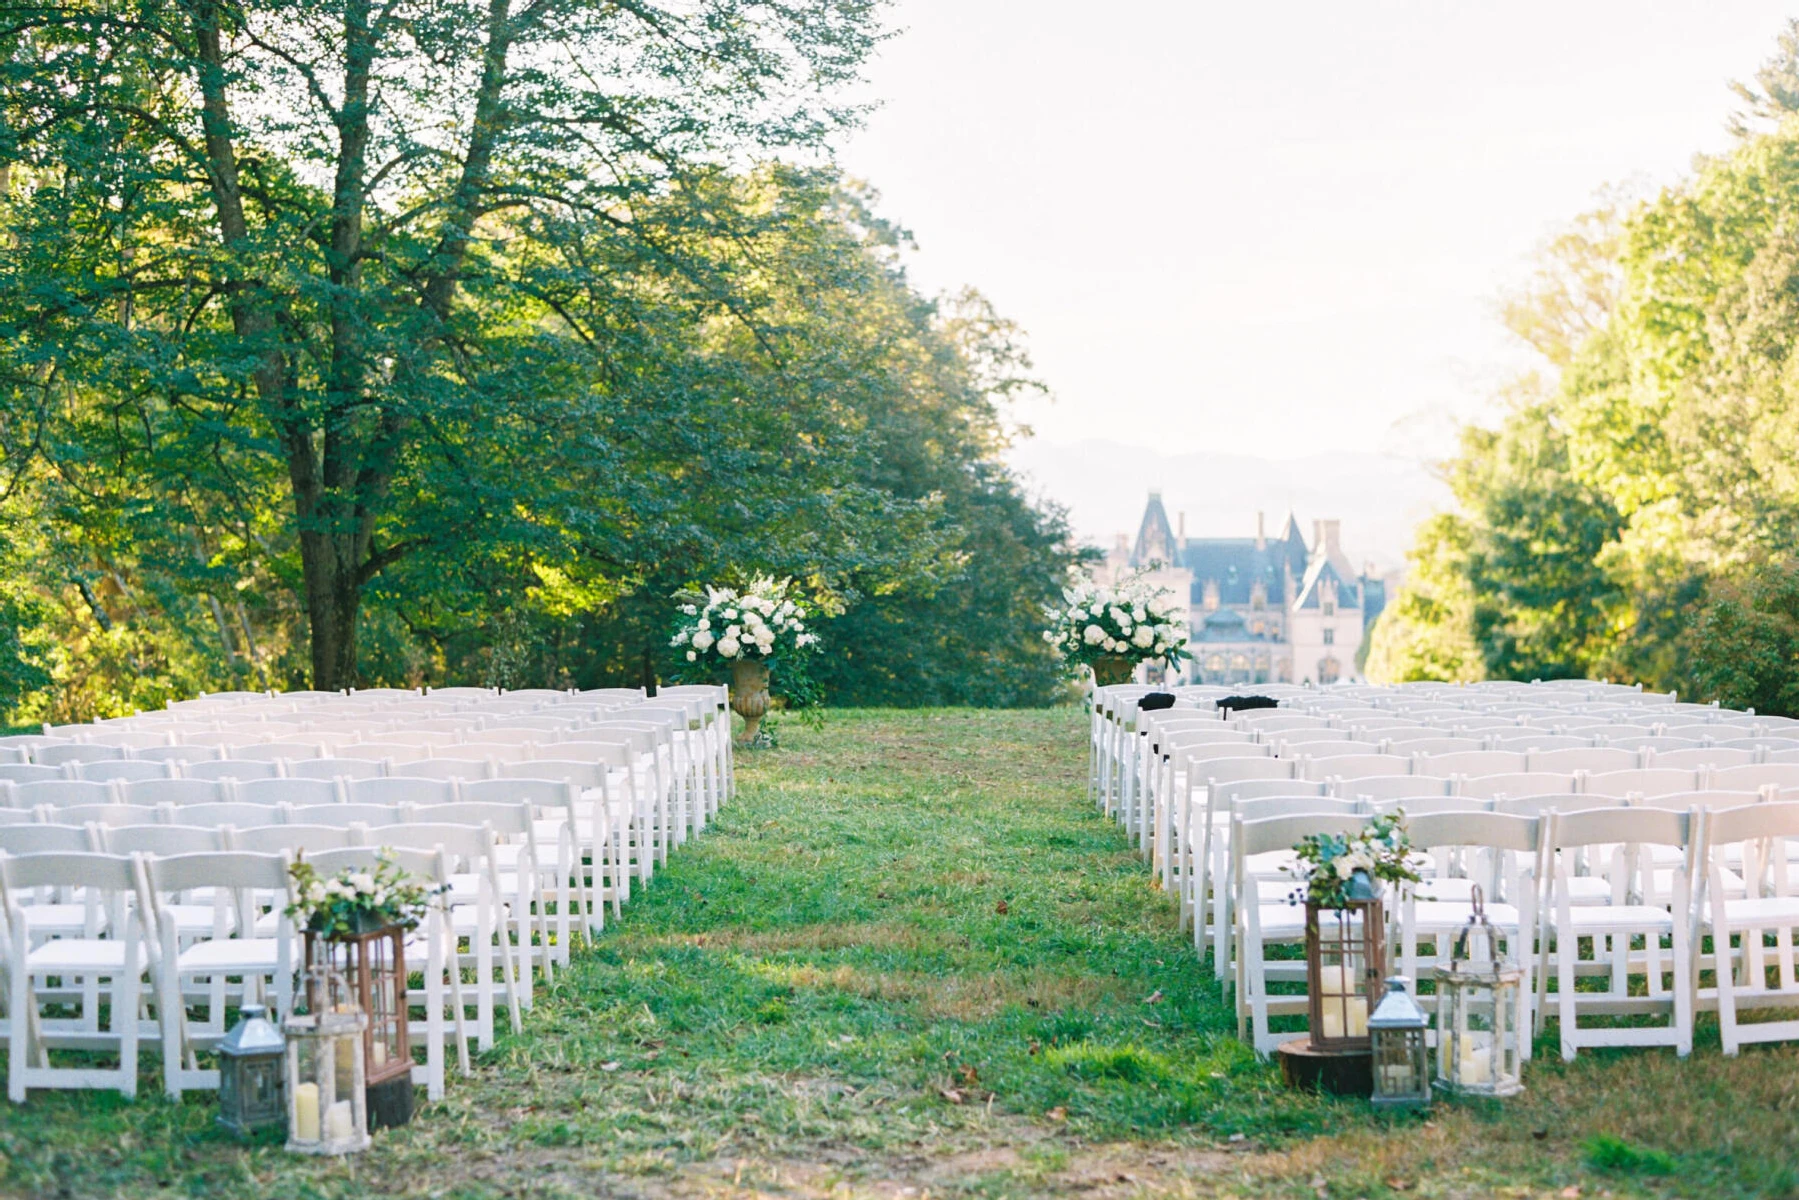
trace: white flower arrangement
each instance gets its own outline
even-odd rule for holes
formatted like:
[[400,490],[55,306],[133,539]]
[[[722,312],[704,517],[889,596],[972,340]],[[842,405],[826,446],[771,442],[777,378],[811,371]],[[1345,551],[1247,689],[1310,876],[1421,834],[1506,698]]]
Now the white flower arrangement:
[[786,652],[807,651],[817,646],[818,636],[805,625],[808,611],[791,580],[759,575],[743,589],[707,587],[702,598],[680,606],[681,619],[670,643],[692,663],[712,656],[727,662],[771,658]]
[[1179,602],[1169,591],[1152,585],[1140,572],[1108,585],[1088,581],[1063,591],[1064,604],[1046,609],[1049,625],[1042,635],[1071,664],[1090,665],[1108,655],[1136,661],[1161,661],[1173,666],[1187,658],[1188,632]]

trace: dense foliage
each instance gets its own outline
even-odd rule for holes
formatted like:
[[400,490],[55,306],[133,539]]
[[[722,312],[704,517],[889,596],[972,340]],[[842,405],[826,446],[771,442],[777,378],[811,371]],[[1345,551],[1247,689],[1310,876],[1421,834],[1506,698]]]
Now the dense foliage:
[[1498,428],[1470,430],[1446,472],[1458,506],[1424,526],[1412,551],[1412,578],[1377,628],[1367,672],[1381,679],[1608,676],[1785,713],[1799,713],[1799,643],[1792,635],[1792,574],[1799,527],[1799,123],[1791,81],[1799,76],[1799,24],[1753,87],[1741,89],[1750,107],[1728,152],[1699,162],[1690,178],[1649,199],[1588,215],[1549,247],[1542,273],[1508,311],[1512,327],[1543,355],[1545,376],[1521,381]]
[[677,589],[763,571],[792,576],[847,623],[860,653],[827,680],[827,693],[863,700],[927,700],[1006,671],[1015,702],[1053,695],[1051,656],[1007,612],[1032,610],[1063,581],[1072,557],[1061,515],[1033,505],[999,463],[1007,394],[1032,385],[1016,331],[972,294],[935,302],[912,289],[901,264],[906,238],[823,163],[831,136],[856,116],[835,98],[881,36],[873,0],[595,4],[581,0],[514,0],[479,6],[357,0],[211,0],[187,5],[16,5],[0,37],[0,514],[8,546],[0,602],[0,709],[73,717],[149,704],[199,688],[447,681],[547,685],[643,682],[676,666],[667,636]]

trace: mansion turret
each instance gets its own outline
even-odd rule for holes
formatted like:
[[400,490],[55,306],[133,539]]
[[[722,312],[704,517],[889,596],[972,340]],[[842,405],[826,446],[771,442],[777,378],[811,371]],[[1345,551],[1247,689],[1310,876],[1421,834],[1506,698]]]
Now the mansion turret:
[[1310,544],[1292,514],[1278,535],[1268,536],[1260,513],[1254,538],[1187,538],[1182,517],[1178,525],[1171,524],[1159,493],[1152,491],[1134,545],[1122,534],[1098,574],[1110,579],[1147,567],[1150,578],[1187,601],[1192,659],[1184,671],[1189,682],[1235,684],[1282,682],[1323,684],[1359,678],[1358,650],[1385,601],[1385,583],[1368,571],[1356,571],[1340,545],[1340,521],[1316,520]]

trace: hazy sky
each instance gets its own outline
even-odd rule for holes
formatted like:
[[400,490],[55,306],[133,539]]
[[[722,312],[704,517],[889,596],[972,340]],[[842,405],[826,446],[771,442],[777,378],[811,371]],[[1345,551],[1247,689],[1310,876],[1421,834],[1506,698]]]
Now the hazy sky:
[[1056,401],[1020,413],[1052,442],[1100,437],[1176,453],[1211,450],[1289,457],[1346,447],[1368,451],[1409,446],[1451,414],[1475,414],[1514,354],[1496,319],[1496,295],[1524,275],[1531,249],[1611,181],[1675,179],[1698,152],[1724,146],[1730,79],[1750,77],[1798,5],[1752,0],[1527,0],[1382,3],[1140,0],[898,0],[892,16],[901,29],[870,69],[870,89],[885,105],[844,147],[842,163],[884,193],[884,210],[917,234],[913,274],[928,290],[974,283],[1024,326]]

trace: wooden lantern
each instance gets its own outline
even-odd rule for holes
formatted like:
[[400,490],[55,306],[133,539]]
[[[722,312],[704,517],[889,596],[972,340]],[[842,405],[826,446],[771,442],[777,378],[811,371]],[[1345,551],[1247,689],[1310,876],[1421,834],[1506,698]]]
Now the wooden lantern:
[[1455,942],[1448,964],[1436,969],[1437,1015],[1437,1086],[1452,1094],[1503,1097],[1521,1093],[1521,1060],[1527,1034],[1522,1028],[1521,971],[1501,958],[1497,933],[1486,917],[1481,889],[1472,888],[1472,914]]
[[408,1025],[407,974],[404,952],[405,928],[396,924],[385,924],[363,930],[326,936],[310,930],[305,933],[305,960],[309,967],[327,967],[344,978],[355,1003],[367,1019],[363,1041],[371,1129],[408,1124],[413,1113],[412,1056]]
[[1372,1004],[1380,996],[1385,975],[1384,908],[1379,889],[1365,872],[1358,871],[1345,883],[1342,907],[1323,907],[1308,900],[1305,906],[1305,946],[1308,986],[1308,1018],[1311,1046],[1323,1052],[1369,1052],[1368,1018]]
[[288,1137],[286,1149],[299,1153],[339,1155],[365,1150],[371,1142],[367,1133],[363,1041],[368,1018],[355,1005],[352,994],[342,977],[323,965],[307,971],[303,993],[305,1010],[291,1013],[286,1021]]

